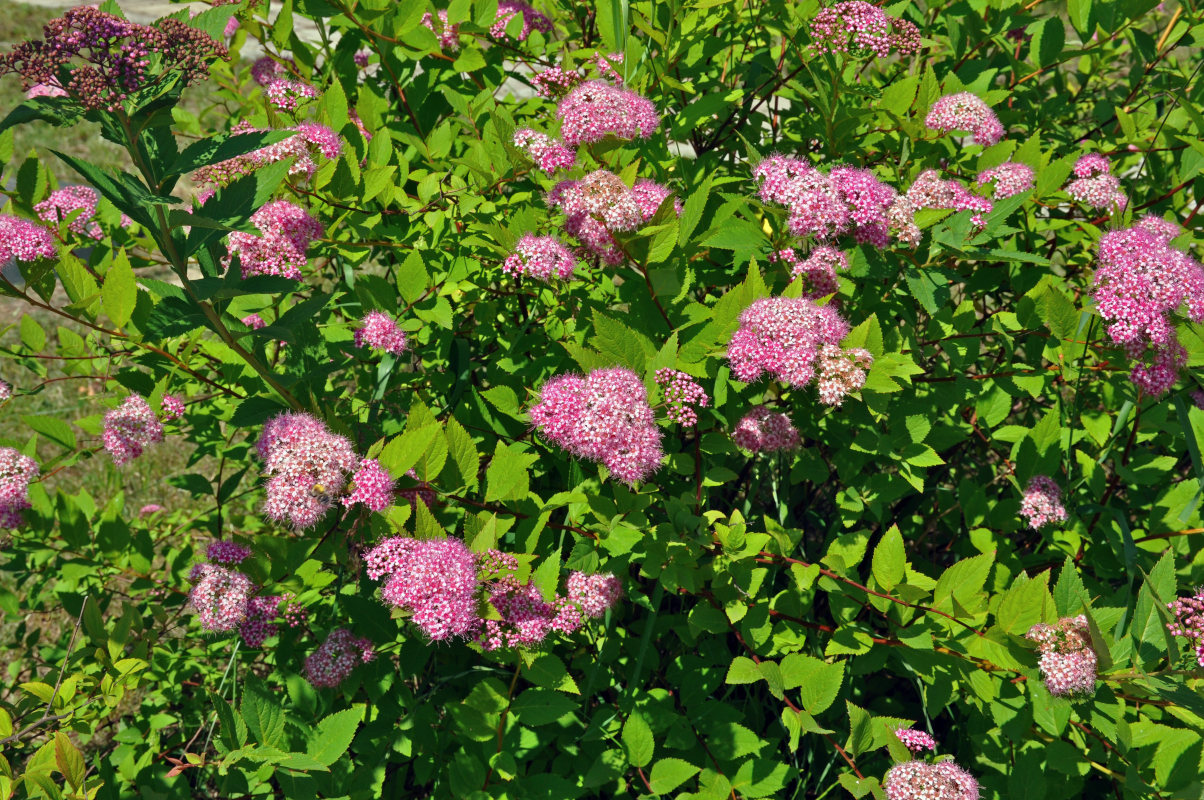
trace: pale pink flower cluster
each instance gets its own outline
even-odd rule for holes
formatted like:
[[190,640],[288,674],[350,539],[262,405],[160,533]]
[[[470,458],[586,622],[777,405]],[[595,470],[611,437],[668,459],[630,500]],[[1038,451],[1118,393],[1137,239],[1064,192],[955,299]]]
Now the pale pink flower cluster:
[[1173,635],[1187,638],[1199,665],[1204,668],[1204,590],[1198,590],[1194,596],[1178,598],[1167,605],[1175,616],[1175,620],[1167,624],[1168,631]]
[[255,588],[250,578],[243,573],[217,564],[199,563],[192,568],[189,578],[194,584],[189,597],[190,603],[197,612],[203,627],[207,630],[215,632],[225,632],[234,630],[246,620],[248,601]]
[[275,81],[283,79],[288,75],[288,67],[266,55],[253,62],[250,70],[253,80],[261,86],[266,86]]
[[13,448],[3,447],[0,451],[0,528],[18,528],[22,523],[22,511],[30,507],[28,496],[28,484],[39,475],[39,468],[36,462]]
[[656,371],[655,380],[661,388],[666,406],[666,414],[671,421],[687,426],[696,425],[698,418],[695,407],[704,408],[708,406],[710,399],[706,392],[693,376],[681,371],[669,368],[661,368]]
[[339,685],[359,664],[371,662],[375,657],[374,647],[370,639],[355,637],[350,631],[340,628],[331,632],[325,642],[306,658],[304,664],[304,672],[307,680],[316,688],[333,688]]
[[278,110],[289,112],[295,111],[300,103],[314,99],[318,96],[316,89],[310,85],[300,81],[288,79],[277,79],[268,83],[266,87],[266,95],[268,102]]
[[1048,476],[1038,475],[1031,478],[1025,489],[1020,508],[1020,514],[1033,530],[1038,530],[1051,523],[1066,522],[1067,514],[1062,502],[1061,488]]
[[585,77],[580,71],[568,70],[558,66],[553,66],[532,76],[531,81],[538,96],[549,98],[554,98],[562,96],[584,81]]
[[572,168],[576,160],[576,152],[559,140],[529,128],[521,128],[515,134],[513,140],[514,145],[523,150],[544,173],[550,175],[559,170]]
[[351,478],[351,492],[342,501],[344,505],[350,507],[356,504],[363,504],[371,510],[380,512],[392,504],[394,493],[394,481],[378,460],[365,458],[361,460],[360,464]]
[[552,22],[547,16],[537,11],[525,3],[514,0],[500,0],[497,7],[497,14],[489,32],[490,36],[496,39],[507,39],[511,38],[507,32],[508,24],[517,16],[521,16],[522,22],[521,29],[513,39],[520,42],[525,41],[534,30],[546,34],[552,31]]
[[579,630],[586,618],[599,618],[621,597],[621,584],[614,575],[572,572],[566,583],[566,593],[547,603],[533,583],[520,584],[511,577],[501,577],[488,587],[487,596],[490,603],[496,610],[500,619],[484,619],[477,640],[485,651],[516,647],[532,647],[540,644],[553,632],[569,635]]
[[759,195],[763,201],[784,205],[789,212],[788,227],[794,236],[827,240],[843,235],[852,235],[856,241],[882,248],[889,244],[890,220],[887,212],[898,195],[894,189],[880,182],[869,170],[846,167],[834,167],[826,175],[802,160],[775,154],[763,159],[752,172],[759,185]]
[[[337,158],[342,150],[342,141],[338,134],[326,126],[310,122],[305,122],[284,130],[292,130],[297,134],[249,153],[198,169],[193,174],[193,181],[199,185],[209,184],[209,189],[204,196],[210,196],[214,188],[224,186],[269,164],[291,159],[290,175],[305,175],[307,179],[312,178],[318,169],[317,156],[328,160]],[[257,129],[244,121],[236,124],[231,130],[233,134],[262,132],[266,129]]]
[[252,313],[241,319],[242,324],[254,330],[257,330],[266,327],[267,323],[258,313]]
[[268,476],[264,514],[272,520],[289,522],[295,529],[311,528],[334,504],[334,498],[344,491],[349,476],[361,463],[347,439],[330,432],[322,422],[307,414],[287,412],[268,421],[256,445],[257,452],[264,464],[263,472]]
[[163,441],[163,428],[147,401],[139,395],[129,395],[120,406],[107,412],[103,420],[102,443],[112,458],[115,465],[121,466],[140,456],[146,446]]
[[570,374],[556,376],[545,383],[530,411],[532,423],[547,439],[579,457],[600,462],[618,479],[631,485],[647,478],[659,468],[662,456],[661,437],[642,381],[631,370],[616,368],[596,369],[585,376]]
[[171,421],[182,418],[186,412],[186,408],[185,404],[181,398],[175,395],[169,394],[165,394],[162,399],[161,406],[164,421]]
[[925,120],[925,126],[942,132],[961,131],[972,133],[975,144],[987,146],[995,144],[1002,139],[1005,131],[994,111],[975,95],[969,92],[961,92],[940,97],[932,106]]
[[916,208],[945,209],[958,211],[969,210],[977,212],[971,216],[973,224],[980,227],[986,224],[982,214],[992,211],[994,204],[990,199],[973,193],[957,181],[942,179],[936,170],[926,170],[918,176],[907,192],[907,198]]
[[395,319],[383,312],[372,311],[365,314],[354,334],[354,342],[357,347],[366,348],[378,352],[400,355],[405,352],[408,346],[407,336]]
[[1099,243],[1097,267],[1093,279],[1092,297],[1101,316],[1108,324],[1106,329],[1112,341],[1125,347],[1132,359],[1141,359],[1129,376],[1141,390],[1153,395],[1162,395],[1174,385],[1187,358],[1186,352],[1178,340],[1173,318],[1181,313],[1192,322],[1204,322],[1204,267],[1185,252],[1172,246],[1169,239],[1178,232],[1178,227],[1161,219],[1148,217],[1133,227],[1104,234]]
[[618,176],[606,170],[600,169],[589,174],[579,181],[562,181],[549,192],[547,200],[550,207],[562,210],[566,214],[565,231],[579,240],[587,250],[608,264],[615,265],[622,263],[623,253],[613,233],[635,231],[653,216],[661,201],[669,195],[669,191],[651,181],[639,181],[636,188],[628,188]]
[[895,731],[896,736],[905,747],[913,753],[919,753],[925,750],[934,751],[936,744],[934,738],[926,732],[909,728],[903,728]]
[[235,565],[250,557],[252,553],[250,549],[231,540],[214,540],[206,547],[206,558],[211,562],[228,565]]
[[1039,664],[1043,680],[1050,693],[1055,696],[1088,695],[1094,693],[1096,679],[1097,657],[1091,645],[1088,621],[1084,615],[1060,619],[1055,625],[1039,624],[1033,626],[1025,636],[1036,644],[1041,654]]
[[643,222],[648,222],[654,217],[666,199],[673,196],[673,206],[675,214],[680,216],[683,206],[679,198],[675,197],[669,188],[648,179],[638,179],[630,190],[640,212]]
[[515,250],[503,262],[503,271],[508,274],[528,276],[549,283],[553,277],[567,280],[573,277],[577,259],[573,252],[555,237],[549,236],[538,237],[532,234],[524,234],[515,246]]
[[[436,35],[443,50],[449,52],[458,52],[460,48],[459,33],[459,24],[448,24],[448,12],[445,8],[437,11],[437,16],[425,11],[420,23]],[[365,57],[365,67],[367,62]]]
[[863,0],[848,0],[820,10],[811,20],[810,33],[814,48],[819,52],[839,52],[859,55],[863,53],[884,57],[895,51],[903,55],[913,54],[920,49],[921,39],[919,29],[910,22],[891,16],[872,4]]
[[867,378],[867,372],[873,364],[872,354],[861,348],[853,348],[845,349],[837,345],[826,344],[821,348],[817,361],[818,375],[816,379],[817,392],[822,403],[833,406],[840,406],[846,397],[860,390],[864,385]]
[[826,245],[820,245],[812,248],[806,258],[801,258],[793,248],[787,248],[770,254],[770,262],[781,261],[791,267],[791,282],[800,278],[802,285],[802,297],[816,299],[835,293],[838,289],[837,270],[846,270],[849,266],[847,258],[839,249]]
[[103,237],[103,231],[93,219],[96,213],[99,197],[96,191],[90,187],[79,185],[63,187],[51,193],[46,199],[33,207],[43,221],[55,225],[72,217],[67,227],[72,233],[98,240]]
[[1128,198],[1120,189],[1119,179],[1110,172],[1110,164],[1104,156],[1096,153],[1088,153],[1078,159],[1074,167],[1075,178],[1066,184],[1065,190],[1076,201],[1090,207],[1119,211],[1124,209],[1128,203]]
[[386,603],[410,612],[412,621],[432,642],[474,635],[481,622],[477,610],[478,579],[476,559],[460,540],[454,538],[422,540],[394,537],[383,541],[365,555],[368,578],[375,579],[386,578],[381,594]]
[[755,407],[738,422],[731,435],[734,442],[737,446],[752,453],[797,450],[801,444],[799,433],[788,416],[784,413],[774,412],[765,406],[761,405]]
[[50,230],[29,220],[12,215],[0,214],[0,264],[13,260],[23,262],[31,262],[40,258],[53,259],[58,255],[54,236]]
[[933,763],[918,760],[914,760],[894,765],[884,777],[883,784],[887,800],[980,800],[980,790],[976,779],[952,760],[944,760]]
[[993,194],[994,198],[998,200],[1016,195],[1035,187],[1034,170],[1026,164],[1018,162],[1007,161],[997,166],[980,172],[976,179],[977,186],[985,186],[993,182],[994,187]]
[[556,113],[561,125],[561,134],[566,143],[573,146],[597,142],[609,136],[627,140],[650,137],[659,127],[660,116],[652,102],[636,93],[602,80],[593,80],[575,87],[559,102]]
[[42,83],[32,84],[26,92],[27,99],[32,99],[40,97],[46,97],[51,98],[68,96],[68,92],[59,86]]
[[4,402],[10,399],[12,395],[12,386],[3,380],[0,380],[0,403]]
[[148,504],[141,507],[138,513],[139,517],[148,516],[163,511],[164,507],[158,504]]
[[303,277],[301,270],[308,262],[306,252],[312,240],[323,234],[323,226],[303,208],[286,200],[277,200],[264,205],[251,216],[251,222],[262,232],[260,236],[242,232],[234,232],[229,235],[229,253],[221,262],[228,268],[234,256],[239,256],[242,278],[258,275],[273,275],[298,280]]

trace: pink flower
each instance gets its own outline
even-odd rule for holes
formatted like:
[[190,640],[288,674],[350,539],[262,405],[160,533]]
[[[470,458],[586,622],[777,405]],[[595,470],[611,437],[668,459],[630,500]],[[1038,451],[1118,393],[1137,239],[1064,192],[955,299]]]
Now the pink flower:
[[979,800],[980,790],[975,778],[950,759],[933,763],[914,760],[894,765],[887,773],[883,781],[884,790],[888,800]]
[[694,426],[697,422],[697,413],[694,407],[705,408],[710,404],[708,395],[696,379],[684,372],[668,368],[657,369],[655,376],[656,383],[661,386],[667,409],[667,415],[670,420],[686,426]]
[[647,206],[648,188],[643,188],[640,195],[626,186],[618,176],[606,170],[596,170],[579,181],[562,181],[549,192],[547,200],[550,207],[560,209],[566,214],[565,231],[582,242],[586,249],[608,264],[616,265],[622,262],[623,254],[613,236],[617,232],[630,232],[638,229],[645,222],[644,213]]
[[616,576],[609,574],[591,574],[575,571],[570,573],[566,583],[566,599],[577,606],[585,616],[592,618],[600,618],[615,604],[622,595],[622,584]]
[[306,414],[290,413],[275,417],[266,424],[256,447],[264,465],[264,473],[269,477],[263,513],[272,520],[289,522],[295,529],[311,528],[333,505],[335,496],[343,491],[349,474],[361,463],[348,440],[329,432],[322,422]]
[[834,293],[838,290],[837,270],[848,270],[848,261],[844,253],[830,246],[821,245],[813,248],[806,259],[800,259],[792,247],[769,255],[771,261],[781,260],[791,266],[791,281],[799,277],[802,281],[802,297],[810,299],[818,299]]
[[223,632],[234,630],[246,619],[248,598],[255,588],[250,579],[243,573],[211,563],[200,563],[193,567],[189,579],[195,582],[189,597],[190,603],[197,612],[203,627],[208,631]]
[[1074,200],[1089,207],[1120,211],[1127,206],[1128,198],[1120,189],[1119,179],[1110,173],[1110,164],[1104,156],[1096,153],[1088,153],[1078,159],[1074,167],[1075,179],[1068,182],[1065,188]]
[[57,250],[54,236],[50,230],[29,220],[11,215],[0,214],[0,264],[13,260],[24,262],[30,262],[42,258],[52,259],[57,257]]
[[228,20],[223,31],[223,37],[229,39],[235,34],[240,26],[240,22],[238,18],[232,15]]
[[873,358],[869,352],[860,348],[844,349],[836,345],[826,344],[821,347],[818,360],[817,392],[822,403],[832,406],[841,406],[844,398],[858,391],[864,386],[867,376],[867,370],[872,366]]
[[169,394],[165,394],[162,399],[161,404],[164,421],[171,421],[182,418],[186,412],[186,408],[182,399],[175,395]]
[[351,479],[353,491],[341,501],[348,508],[360,502],[371,510],[379,512],[391,505],[393,500],[394,481],[376,459],[364,458]]
[[1039,475],[1032,478],[1027,485],[1021,504],[1020,513],[1032,529],[1037,530],[1052,522],[1064,522],[1067,518],[1067,513],[1062,504],[1061,490],[1051,478]]
[[[632,188],[631,192],[644,222],[649,222],[656,214],[664,200],[671,196],[672,192],[668,188],[648,179],[639,179]],[[675,197],[673,203],[675,214],[680,215],[683,207],[681,201]]]
[[601,462],[619,480],[631,485],[646,479],[659,468],[662,456],[660,432],[656,425],[642,381],[632,371],[622,368],[596,369],[584,377],[571,374],[557,376],[545,383],[530,414],[534,426],[551,441],[578,457]]
[[1168,603],[1168,607],[1175,616],[1175,620],[1167,625],[1168,631],[1173,635],[1187,638],[1193,650],[1198,664],[1204,668],[1204,590],[1198,590],[1193,597],[1182,597]]
[[[369,60],[372,52],[368,50],[362,50],[356,52],[353,57],[353,61],[357,67],[366,68],[369,64]],[[424,16],[422,22],[425,26],[427,23],[427,18],[430,16],[428,11]],[[442,17],[443,12],[440,13]]]
[[374,311],[366,313],[360,322],[360,327],[355,331],[354,340],[356,346],[370,349],[374,351],[399,355],[405,352],[408,346],[406,334],[392,317],[382,312]]
[[67,228],[75,234],[96,239],[102,238],[103,232],[98,224],[92,220],[96,212],[99,196],[95,190],[87,186],[73,185],[54,191],[43,201],[33,206],[43,221],[56,225],[71,218]]
[[154,514],[164,510],[163,506],[156,504],[147,504],[140,508],[138,513],[140,517]]
[[932,736],[925,732],[909,728],[903,728],[895,731],[896,736],[912,753],[918,753],[926,749],[930,751],[935,749],[936,743]]
[[532,75],[531,80],[536,92],[539,96],[549,98],[561,97],[585,80],[585,76],[579,72],[568,70],[556,66]]
[[488,600],[497,612],[500,619],[485,619],[477,636],[479,642],[484,650],[491,651],[503,648],[532,647],[541,643],[553,629],[553,624],[561,614],[558,606],[544,601],[538,589],[530,582],[521,585],[512,578],[505,578],[495,582],[489,587]]
[[660,118],[652,102],[635,93],[603,81],[594,80],[580,85],[570,91],[558,104],[557,116],[561,122],[561,133],[566,143],[572,146],[597,142],[609,136],[627,140],[650,137],[660,124]]
[[510,21],[517,16],[521,16],[522,26],[515,39],[520,42],[525,41],[532,31],[538,31],[546,34],[552,31],[552,22],[547,16],[535,10],[530,6],[516,0],[499,0],[495,20],[488,34],[495,39],[506,39],[511,38],[507,32]]
[[371,662],[376,656],[370,639],[355,637],[350,631],[340,628],[331,632],[325,642],[305,659],[304,672],[307,680],[316,688],[333,688],[339,685],[359,664]]
[[268,83],[266,87],[266,96],[269,103],[279,110],[289,112],[295,111],[300,103],[317,97],[319,93],[311,86],[299,81],[284,79],[277,79]]
[[[458,24],[448,25],[448,12],[445,8],[437,12],[438,23],[436,23],[435,18],[429,11],[424,13],[421,24],[429,29],[438,37],[441,48],[449,52],[457,52],[460,48]],[[363,67],[367,65],[367,53],[365,55]]]
[[[328,127],[315,123],[305,122],[287,130],[295,131],[296,135],[259,149],[197,170],[193,174],[193,180],[198,184],[209,184],[213,187],[225,186],[265,165],[291,159],[290,175],[304,175],[311,179],[317,171],[318,165],[315,156],[330,159],[338,158],[342,148],[342,139]],[[264,132],[243,121],[233,127],[231,132],[235,134]]]
[[230,540],[216,540],[209,543],[206,550],[206,557],[211,562],[230,565],[236,565],[252,555],[250,549]]
[[514,134],[513,143],[528,155],[544,173],[550,175],[560,169],[570,169],[576,161],[576,153],[562,142],[547,135],[528,128],[521,128]]
[[914,24],[891,16],[872,4],[861,0],[849,0],[818,11],[811,21],[810,32],[814,48],[819,52],[848,52],[858,55],[865,53],[885,58],[893,49],[904,56],[917,52],[920,47],[920,33]]
[[364,557],[369,577],[373,579],[387,576],[381,595],[386,604],[412,612],[412,620],[432,642],[473,635],[480,625],[476,594],[479,587],[476,559],[460,540],[454,538],[420,540],[395,537],[383,541]]
[[0,404],[10,399],[12,395],[12,386],[3,380],[0,380]]
[[789,212],[788,224],[791,234],[801,237],[813,236],[824,241],[842,235],[852,235],[857,241],[884,248],[889,242],[890,221],[888,212],[897,195],[894,189],[882,183],[868,170],[836,166],[826,175],[801,160],[778,155],[771,155],[759,163],[752,172],[758,182],[761,200],[785,205]]
[[311,241],[324,233],[321,224],[304,209],[288,201],[281,200],[267,203],[252,215],[251,222],[262,232],[261,236],[239,232],[229,234],[229,253],[221,262],[228,268],[235,254],[239,257],[243,279],[256,275],[274,275],[299,280],[303,277],[301,270],[308,262],[306,252]]
[[562,243],[556,238],[550,236],[538,237],[531,234],[524,234],[518,242],[513,253],[503,261],[503,271],[509,274],[526,275],[548,283],[553,276],[565,280],[572,279],[578,258]]
[[756,406],[738,422],[732,433],[732,439],[737,446],[752,453],[797,450],[801,444],[798,432],[786,414],[773,412],[765,406]]
[[259,314],[253,313],[241,319],[242,324],[254,330],[257,330],[266,327],[267,323],[262,318]]
[[971,133],[976,144],[987,146],[997,143],[1003,136],[1005,131],[994,111],[975,95],[967,91],[943,96],[934,103],[925,120],[925,126],[944,132],[963,131]]
[[1079,178],[1089,178],[1101,174],[1110,173],[1110,163],[1106,157],[1098,153],[1087,153],[1080,157],[1076,162],[1073,168],[1073,174]]
[[104,417],[103,424],[102,443],[111,456],[115,465],[121,466],[141,455],[145,447],[163,441],[163,429],[147,401],[139,395],[129,395],[120,406],[107,412]]
[[955,180],[942,180],[936,170],[926,170],[919,175],[907,192],[907,198],[918,208],[961,210],[971,210],[980,212],[972,216],[972,222],[980,227],[986,224],[982,214],[992,211],[994,204],[990,199],[974,194]]
[[38,83],[29,87],[26,93],[27,99],[32,99],[40,97],[47,97],[51,98],[68,96],[68,92],[55,84]]
[[1190,397],[1197,408],[1204,410],[1204,391],[1196,390],[1190,393]]
[[994,199],[1002,199],[1016,195],[1033,188],[1034,184],[1034,173],[1031,167],[1023,163],[1007,161],[995,167],[982,171],[976,178],[977,185],[984,186],[994,182]]
[[251,69],[251,75],[255,82],[262,86],[266,86],[275,81],[285,78],[288,74],[288,70],[286,66],[266,55],[253,62]]
[[28,498],[28,484],[39,475],[39,467],[35,461],[12,448],[0,447],[0,528],[17,528],[23,523],[22,511],[31,507]]
[[251,648],[257,648],[262,646],[263,642],[277,631],[277,625],[273,624],[279,615],[279,604],[283,598],[279,596],[257,596],[248,599],[246,610],[246,616],[239,626],[239,631],[245,645]]
[[1037,624],[1031,628],[1025,637],[1035,642],[1041,654],[1039,664],[1043,680],[1050,693],[1056,696],[1083,695],[1093,694],[1095,689],[1097,657],[1091,646],[1088,622],[1085,616],[1061,618],[1056,625]]

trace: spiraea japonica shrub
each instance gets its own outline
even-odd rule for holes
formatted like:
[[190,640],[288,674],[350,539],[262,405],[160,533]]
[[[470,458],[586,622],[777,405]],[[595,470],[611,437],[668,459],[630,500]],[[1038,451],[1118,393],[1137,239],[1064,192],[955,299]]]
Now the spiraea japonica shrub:
[[1204,567],[1195,544],[1204,526],[1204,276],[1196,233],[1204,197],[1199,9],[1189,1],[720,3],[313,0],[219,2],[148,21],[110,1],[44,18],[0,55],[0,250],[4,361],[0,363],[0,582],[5,680],[0,698],[0,797],[814,798],[844,796],[915,800],[1198,797],[1204,732]]

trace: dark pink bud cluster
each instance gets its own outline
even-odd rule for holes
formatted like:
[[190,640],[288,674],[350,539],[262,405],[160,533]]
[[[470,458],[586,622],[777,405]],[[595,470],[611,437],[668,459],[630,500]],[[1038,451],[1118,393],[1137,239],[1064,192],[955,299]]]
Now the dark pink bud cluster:
[[1204,267],[1185,252],[1172,246],[1169,238],[1178,232],[1177,226],[1160,219],[1147,217],[1132,228],[1105,233],[1100,241],[1092,297],[1101,316],[1108,324],[1106,329],[1112,341],[1126,347],[1131,358],[1144,360],[1135,367],[1130,376],[1138,387],[1149,394],[1160,395],[1169,390],[1178,379],[1180,369],[1186,362],[1186,352],[1179,342],[1174,325],[1174,317],[1181,314],[1193,322],[1204,322]]
[[551,236],[538,237],[531,234],[524,234],[516,244],[515,251],[505,259],[502,266],[505,273],[516,275],[525,275],[548,283],[554,277],[566,280],[573,278],[577,257],[558,239]]
[[514,134],[513,144],[524,151],[544,173],[550,175],[559,170],[572,168],[576,160],[576,152],[557,139],[529,128],[521,128]]
[[265,93],[269,103],[279,110],[289,112],[295,111],[301,103],[314,99],[318,96],[316,89],[310,85],[300,81],[287,79],[276,79],[267,84]]
[[479,627],[480,620],[477,610],[478,579],[476,558],[458,538],[420,540],[395,537],[383,541],[364,556],[369,579],[386,578],[381,594],[387,604],[410,612],[412,621],[432,642],[472,636]]
[[1190,393],[1190,397],[1197,408],[1204,410],[1204,391],[1200,390],[1196,390]]
[[1074,167],[1075,178],[1066,184],[1065,190],[1076,201],[1089,207],[1120,211],[1128,205],[1128,198],[1120,189],[1119,179],[1110,172],[1110,164],[1104,156],[1096,153],[1088,153],[1078,159]]
[[1178,598],[1167,605],[1176,619],[1167,625],[1169,632],[1173,635],[1187,638],[1192,648],[1198,664],[1204,668],[1204,590],[1198,590],[1194,596]]
[[29,220],[12,215],[0,214],[0,263],[6,263],[11,260],[26,262],[34,261],[40,258],[52,259],[57,257],[57,250],[54,236],[50,230]]
[[1016,195],[1033,188],[1035,184],[1033,169],[1026,164],[1017,162],[1007,161],[995,167],[980,172],[976,179],[977,185],[984,186],[993,183],[994,187],[993,195],[995,199],[1002,199]]
[[834,167],[826,175],[802,160],[779,155],[771,155],[760,162],[752,172],[759,185],[759,195],[763,201],[784,205],[789,212],[788,225],[792,235],[827,240],[843,235],[851,235],[859,242],[885,247],[889,244],[890,220],[887,212],[898,195],[894,189],[882,183],[868,170],[845,167]]
[[495,20],[490,29],[489,35],[496,39],[503,40],[511,38],[507,31],[511,20],[521,15],[522,23],[521,29],[513,39],[520,42],[525,41],[534,30],[546,34],[552,31],[552,22],[547,16],[537,11],[525,3],[514,0],[499,0]]
[[234,630],[246,620],[248,601],[255,588],[250,578],[241,572],[213,563],[199,563],[192,568],[189,578],[194,584],[189,596],[190,603],[197,612],[203,628],[213,632],[225,632]]
[[394,481],[376,459],[364,458],[351,478],[351,492],[342,501],[344,505],[350,507],[356,504],[363,504],[371,510],[380,512],[392,504],[394,493]]
[[770,254],[770,262],[781,261],[791,266],[791,282],[797,279],[801,279],[803,298],[816,299],[835,293],[838,288],[837,270],[846,270],[849,266],[847,258],[842,252],[828,245],[821,245],[812,248],[807,258],[800,258],[793,248],[787,248]]
[[1039,475],[1032,478],[1027,485],[1021,502],[1020,513],[1032,529],[1038,530],[1051,523],[1064,522],[1068,516],[1062,502],[1062,494],[1058,485],[1050,477]]
[[622,262],[624,256],[613,234],[636,230],[653,216],[660,203],[669,194],[668,190],[650,181],[639,181],[636,188],[628,188],[618,176],[606,170],[596,170],[579,181],[564,181],[553,187],[547,198],[550,207],[560,209],[566,214],[565,231],[582,242],[586,249],[608,264],[616,265]]
[[251,556],[251,549],[230,540],[215,540],[206,547],[206,558],[211,562],[229,565],[236,565]]
[[895,730],[895,735],[906,748],[913,753],[919,753],[925,750],[934,751],[936,744],[934,738],[926,732],[909,728]]
[[297,529],[312,527],[334,504],[334,499],[343,493],[350,475],[361,463],[348,440],[330,432],[322,422],[307,414],[292,413],[276,416],[266,424],[256,447],[268,479],[264,512],[270,519],[287,522]]
[[952,760],[944,760],[933,763],[924,761],[914,760],[894,765],[886,774],[883,784],[887,800],[979,800],[980,790],[976,779]]
[[636,93],[596,79],[575,87],[559,102],[556,114],[561,123],[561,134],[565,142],[572,146],[597,142],[609,136],[627,140],[650,137],[660,125],[660,117],[653,103]]
[[121,466],[140,456],[146,446],[163,441],[163,428],[147,401],[139,395],[129,395],[120,406],[107,412],[103,420],[102,443],[111,456],[115,465]]
[[[342,149],[342,139],[328,127],[315,123],[306,122],[285,130],[295,131],[296,135],[246,154],[200,168],[193,173],[193,180],[199,185],[208,185],[213,188],[224,186],[268,164],[291,159],[290,175],[305,175],[307,179],[313,177],[318,168],[317,157],[333,159],[338,157]],[[248,123],[240,122],[233,127],[231,132],[235,134],[261,132]]]
[[69,10],[43,27],[43,39],[19,43],[11,52],[0,57],[0,75],[15,73],[21,75],[26,88],[38,84],[54,86],[64,90],[88,110],[117,110],[129,94],[148,86],[164,75],[176,72],[187,85],[205,77],[213,60],[227,58],[227,48],[202,31],[170,16],[148,25],[141,25],[90,6],[81,6]]
[[895,51],[903,55],[919,52],[921,41],[920,32],[914,24],[889,15],[873,4],[859,0],[848,0],[820,10],[811,20],[810,33],[814,48],[819,52],[837,52],[884,57]]
[[316,688],[333,688],[339,685],[359,664],[371,662],[375,657],[374,647],[371,641],[365,638],[355,637],[350,631],[340,628],[331,632],[325,642],[305,659],[304,672],[307,680]]
[[22,523],[22,511],[30,507],[28,496],[28,484],[39,476],[39,468],[36,462],[13,448],[3,447],[0,451],[0,528],[18,528]]
[[277,632],[278,627],[275,623],[279,616],[279,606],[283,596],[256,596],[248,599],[245,618],[239,627],[240,634],[246,646],[252,648],[259,648],[269,637]]
[[229,254],[223,260],[223,265],[228,268],[234,256],[239,256],[242,278],[247,278],[256,275],[273,275],[299,280],[303,277],[301,270],[308,262],[306,252],[312,240],[323,234],[323,226],[303,208],[285,200],[269,202],[253,214],[250,221],[261,231],[261,236],[236,231],[229,235]]
[[737,446],[751,453],[789,451],[798,449],[801,445],[800,436],[787,414],[771,411],[768,407],[761,405],[755,407],[737,423],[731,434],[734,442]]
[[[429,11],[424,13],[421,24],[430,30],[436,35],[443,50],[449,52],[457,52],[460,48],[458,24],[448,24],[448,12],[445,8],[437,11],[437,17],[433,15]],[[360,66],[367,66],[367,56],[365,52],[364,64]]]
[[681,371],[669,368],[660,368],[655,375],[655,381],[660,385],[665,402],[668,416],[671,421],[688,426],[696,425],[698,418],[695,407],[706,408],[709,403],[709,396],[693,376]]
[[1050,693],[1056,696],[1089,695],[1094,693],[1096,677],[1097,657],[1091,645],[1088,621],[1084,615],[1060,619],[1055,625],[1039,624],[1033,626],[1025,636],[1036,644],[1041,654],[1039,664],[1043,680]]
[[182,418],[186,412],[186,407],[184,402],[180,397],[171,394],[167,394],[162,397],[161,406],[164,421],[173,421]]
[[55,225],[69,219],[68,228],[72,233],[98,240],[104,236],[99,224],[92,220],[96,213],[99,196],[95,190],[87,186],[73,185],[54,191],[43,201],[33,207],[43,221]]
[[364,315],[354,335],[354,342],[357,347],[366,348],[379,352],[397,355],[404,353],[408,346],[407,336],[395,319],[381,311],[371,311]]
[[619,480],[631,485],[646,479],[659,468],[662,456],[661,435],[648,402],[646,389],[636,374],[624,368],[596,369],[584,377],[572,374],[556,376],[544,384],[530,413],[533,424],[549,440],[579,457],[600,462]]
[[925,126],[946,133],[953,131],[962,131],[971,133],[976,144],[987,146],[995,144],[1002,139],[1005,131],[994,111],[975,95],[967,91],[943,96],[933,104],[925,120]]
[[957,181],[942,179],[936,170],[926,170],[919,175],[907,192],[907,197],[916,208],[945,209],[958,211],[969,210],[977,212],[971,218],[974,225],[981,227],[986,224],[982,214],[992,211],[994,204],[990,199],[973,193]]

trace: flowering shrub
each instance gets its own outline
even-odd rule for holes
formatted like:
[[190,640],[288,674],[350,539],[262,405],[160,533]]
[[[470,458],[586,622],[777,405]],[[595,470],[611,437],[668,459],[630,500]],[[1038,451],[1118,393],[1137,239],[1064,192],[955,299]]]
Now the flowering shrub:
[[[0,797],[812,798],[1197,798],[1204,713],[1204,559],[1195,543],[1204,526],[1204,275],[1197,236],[1204,191],[1198,9],[1169,0],[956,3],[566,3],[301,0],[221,2],[198,14],[135,22],[112,1],[67,11],[0,57],[0,85],[27,99],[0,111],[0,351],[0,593],[6,682],[0,697]],[[53,144],[65,130],[88,130],[119,166],[103,167]]]

